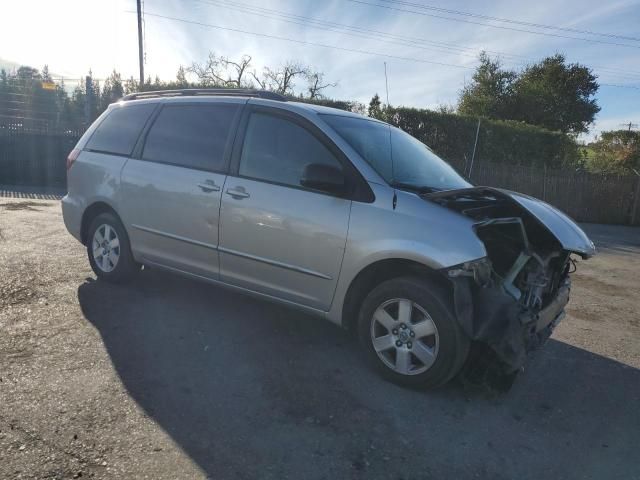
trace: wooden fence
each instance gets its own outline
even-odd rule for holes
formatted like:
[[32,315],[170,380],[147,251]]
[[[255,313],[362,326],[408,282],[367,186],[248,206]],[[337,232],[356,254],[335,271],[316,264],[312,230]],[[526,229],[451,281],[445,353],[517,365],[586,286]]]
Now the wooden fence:
[[559,208],[577,221],[598,223],[640,225],[640,176],[604,175],[573,171],[487,163],[476,164],[471,173],[471,179],[474,184],[499,187],[527,194],[543,200]]
[[[475,184],[505,188],[534,196],[556,206],[578,221],[585,222],[633,225],[640,225],[640,176],[599,175],[567,170],[554,170],[536,167],[516,166],[479,160],[472,166],[471,179]],[[80,132],[69,132],[51,133],[0,128],[0,184],[9,185],[66,188],[66,157],[80,137]],[[461,171],[465,166],[453,164]]]

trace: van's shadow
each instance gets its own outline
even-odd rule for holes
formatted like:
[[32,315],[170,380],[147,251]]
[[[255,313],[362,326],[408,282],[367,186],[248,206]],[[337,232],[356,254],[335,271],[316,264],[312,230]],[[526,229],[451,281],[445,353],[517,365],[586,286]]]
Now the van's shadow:
[[551,341],[507,395],[494,398],[470,393],[455,385],[430,395],[404,390],[384,382],[365,367],[348,335],[337,327],[300,313],[218,288],[146,269],[135,284],[119,287],[89,280],[77,289],[83,315],[98,329],[115,367],[130,395],[204,471],[215,478],[460,478],[534,478],[553,473],[553,478],[630,478],[640,475],[636,449],[640,442],[640,371],[560,342]]

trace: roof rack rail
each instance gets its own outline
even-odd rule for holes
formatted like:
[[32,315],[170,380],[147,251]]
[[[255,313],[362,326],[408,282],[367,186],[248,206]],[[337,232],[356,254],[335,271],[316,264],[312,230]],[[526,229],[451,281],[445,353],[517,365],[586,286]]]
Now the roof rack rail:
[[120,100],[125,101],[150,98],[185,96],[243,96],[260,98],[279,101],[287,101],[286,97],[278,93],[264,90],[250,89],[224,88],[196,88],[192,89],[161,90],[155,91],[145,91],[128,94]]

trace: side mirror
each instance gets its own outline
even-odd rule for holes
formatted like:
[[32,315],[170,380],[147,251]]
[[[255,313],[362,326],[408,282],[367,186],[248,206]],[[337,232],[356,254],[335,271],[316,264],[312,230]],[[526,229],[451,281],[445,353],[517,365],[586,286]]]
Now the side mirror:
[[305,166],[302,176],[301,185],[308,188],[338,195],[344,195],[347,191],[347,184],[346,177],[341,169],[330,165],[316,163],[312,163]]

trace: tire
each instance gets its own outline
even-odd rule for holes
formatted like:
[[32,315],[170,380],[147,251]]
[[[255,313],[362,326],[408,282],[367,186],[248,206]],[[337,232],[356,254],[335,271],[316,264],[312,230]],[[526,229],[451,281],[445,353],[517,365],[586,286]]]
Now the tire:
[[436,388],[448,382],[459,372],[467,357],[470,343],[458,324],[447,301],[440,295],[441,290],[431,283],[417,277],[402,277],[383,282],[370,292],[362,304],[358,319],[358,337],[368,363],[384,378],[394,383],[411,388],[428,389]]
[[87,243],[87,252],[90,264],[98,279],[114,283],[124,283],[132,279],[136,273],[140,271],[141,266],[135,262],[131,253],[129,240],[126,230],[116,215],[107,212],[98,215],[92,220],[88,230]]

